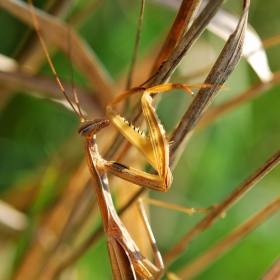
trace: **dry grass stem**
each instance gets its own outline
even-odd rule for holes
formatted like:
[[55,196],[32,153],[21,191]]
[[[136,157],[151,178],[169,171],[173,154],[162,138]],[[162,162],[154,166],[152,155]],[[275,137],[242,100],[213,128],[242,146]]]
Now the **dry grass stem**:
[[[72,50],[75,55],[73,58],[73,63],[78,66],[91,83],[94,84],[98,99],[103,109],[111,101],[114,95],[113,84],[110,77],[93,52],[83,40],[75,31],[71,30],[71,38]],[[68,39],[67,41],[68,28],[65,24],[56,18],[37,9],[35,9],[39,24],[43,34],[65,53],[68,53]],[[33,27],[33,24],[28,5],[20,1],[9,1],[11,0],[4,1],[0,1],[0,6],[8,11],[21,20]],[[56,29],[56,33],[52,31]],[[62,38],[66,38],[63,41]]]
[[271,88],[276,86],[280,81],[280,73],[279,71],[275,73],[272,79],[268,82],[267,83],[259,82],[252,86],[250,88],[231,100],[219,106],[213,108],[206,112],[204,116],[202,117],[197,126],[196,129],[201,129],[213,122],[223,115],[234,109],[238,106],[240,106],[245,103],[251,101],[267,91]]
[[[45,246],[52,248],[56,245],[56,237],[60,235],[66,224],[70,213],[87,184],[89,180],[87,169],[85,167],[85,163],[83,163],[74,175],[62,193],[60,203],[57,204],[39,228],[37,238],[35,238],[30,246],[28,253],[25,257],[23,261],[13,276],[13,279],[22,279],[23,275],[28,275],[29,279],[36,279],[40,273],[41,269],[44,267],[46,259],[52,252],[52,250],[48,251],[45,250]],[[31,272],[30,269],[34,263],[36,263]]]
[[186,247],[189,242],[196,236],[204,230],[211,226],[214,222],[226,213],[227,210],[231,207],[247,192],[260,180],[276,166],[280,163],[280,150],[272,156],[261,166],[250,176],[242,183],[229,195],[220,203],[204,218],[192,229],[171,248],[164,256],[164,262],[167,264],[173,261]]
[[280,275],[280,259],[278,259],[273,265],[266,273],[261,279],[262,280],[275,280],[279,279]]
[[[245,32],[247,24],[249,1],[244,1],[243,13],[242,14],[238,25],[234,33],[229,38],[216,62],[205,81],[204,84],[223,85],[230,75],[241,58]],[[210,105],[218,92],[218,87],[212,87],[214,88],[201,89],[196,96],[170,138],[170,141],[174,141],[170,149],[170,165],[176,164],[176,162],[192,133],[195,126],[203,114]],[[202,16],[203,12],[199,15]]]
[[[40,92],[40,97],[44,97],[58,101],[65,101],[61,94],[61,92],[57,86],[57,83],[52,79],[44,77],[31,77],[19,72],[15,73],[0,71],[0,77],[1,83],[6,85],[10,90],[20,89],[24,87],[28,90],[36,92]],[[95,93],[93,96],[92,91],[79,87],[76,89],[79,93],[79,100],[82,107],[86,112],[92,112],[90,117],[96,118],[101,116],[105,117],[104,111],[100,109],[101,107],[97,99]],[[64,83],[64,87],[67,92],[71,92],[72,88],[70,84]],[[69,100],[73,101],[73,97],[71,95]],[[70,109],[68,105],[66,106]]]
[[139,19],[138,23],[137,32],[134,50],[132,59],[129,70],[128,75],[126,86],[126,89],[130,89],[132,84],[132,76],[135,70],[135,68],[139,51],[140,37],[142,26],[142,25],[144,14],[145,0],[142,0]]
[[202,0],[183,0],[177,14],[172,26],[164,42],[152,69],[150,75],[152,75],[157,72],[160,67],[161,67],[162,63],[166,61],[174,49],[178,42],[180,36],[184,34],[184,29],[183,31],[184,26],[190,26],[192,23]]
[[280,208],[280,197],[278,197],[246,222],[240,226],[223,239],[216,244],[205,252],[199,257],[193,261],[187,266],[178,272],[179,277],[183,279],[189,279],[200,273],[201,271],[205,269],[213,262],[233,247],[236,243],[240,241],[253,230],[258,226],[268,219],[271,215],[275,214]]

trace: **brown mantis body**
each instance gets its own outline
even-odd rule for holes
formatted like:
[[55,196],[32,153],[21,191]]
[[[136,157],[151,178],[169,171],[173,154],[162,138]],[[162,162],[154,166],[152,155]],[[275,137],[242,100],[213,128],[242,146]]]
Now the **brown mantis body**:
[[84,148],[88,164],[92,177],[94,188],[101,213],[103,222],[104,230],[107,236],[107,245],[114,279],[160,279],[163,274],[163,263],[160,255],[157,250],[152,233],[148,229],[150,239],[153,241],[153,249],[155,258],[158,268],[156,267],[142,255],[119,218],[114,207],[109,189],[106,171],[106,161],[100,156],[96,142],[96,135],[101,129],[109,124],[109,120],[95,120],[82,122],[79,129],[79,133],[85,137],[84,144]]
[[[107,106],[107,115],[113,121],[115,125],[122,128],[121,132],[148,158],[152,166],[159,169],[159,175],[153,175],[128,167],[116,162],[108,162],[100,156],[96,142],[96,134],[105,127],[109,125],[109,120],[103,119],[97,119],[93,121],[84,120],[83,116],[79,114],[81,121],[79,132],[85,138],[84,143],[84,149],[92,179],[95,192],[102,217],[104,230],[107,236],[107,245],[114,279],[160,279],[164,271],[164,267],[161,256],[157,248],[156,243],[148,223],[142,204],[140,204],[141,212],[152,247],[157,266],[155,266],[147,259],[142,255],[119,218],[114,207],[109,189],[107,177],[106,173],[109,172],[121,178],[141,186],[162,191],[166,191],[170,187],[172,180],[172,176],[168,164],[168,143],[164,133],[156,133],[164,131],[151,104],[151,98],[149,94],[171,89],[185,88],[189,91],[188,86],[176,84],[167,84],[148,89],[140,88],[136,88],[129,90],[118,97]],[[141,90],[145,90],[142,99],[143,110],[146,117],[148,126],[156,131],[151,137],[153,141],[142,133],[132,125],[119,116],[113,111],[112,106],[132,94]],[[155,150],[159,150],[159,155],[156,154]],[[153,147],[159,145],[157,149]]]
[[[159,175],[154,175],[147,173],[128,167],[116,162],[109,162],[103,159],[98,152],[98,148],[96,142],[96,134],[105,127],[109,125],[109,120],[103,119],[97,119],[93,121],[86,121],[81,114],[78,114],[81,120],[81,124],[78,132],[85,137],[84,144],[84,149],[92,179],[103,222],[104,230],[107,236],[107,243],[111,266],[114,279],[160,279],[164,271],[164,267],[161,256],[157,248],[156,243],[150,228],[143,208],[140,203],[141,212],[152,247],[157,266],[155,266],[147,259],[142,255],[119,218],[114,207],[108,185],[108,182],[106,173],[109,172],[121,178],[141,186],[156,190],[163,191],[168,190],[172,182],[172,176],[169,168],[168,149],[169,144],[165,136],[165,132],[159,121],[154,109],[151,104],[152,100],[150,94],[160,92],[166,90],[184,88],[190,92],[188,85],[174,84],[167,84],[147,89],[139,87],[127,91],[118,97],[107,106],[107,115],[116,126],[121,128],[120,130],[129,141],[141,151],[155,169],[159,171]],[[153,132],[149,138],[140,131],[116,114],[112,106],[132,94],[143,90],[142,103],[143,110],[148,126]]]

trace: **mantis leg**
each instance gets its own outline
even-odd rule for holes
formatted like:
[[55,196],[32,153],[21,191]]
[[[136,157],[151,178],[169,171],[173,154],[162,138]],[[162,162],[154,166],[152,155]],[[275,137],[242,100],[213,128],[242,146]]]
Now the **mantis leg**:
[[[109,162],[104,162],[103,167],[105,168],[106,172],[109,172],[120,178],[142,187],[155,190],[164,192],[164,191],[168,190],[168,188],[164,188],[163,183],[163,182],[159,176],[144,172],[134,168],[123,165],[117,162],[111,161]],[[170,172],[171,179],[172,181],[172,176],[170,170],[169,173]],[[171,186],[171,181],[170,184]]]
[[158,275],[156,275],[155,279],[161,279],[164,273],[164,266],[162,258],[156,243],[156,241],[152,232],[152,230],[148,221],[148,220],[145,209],[143,204],[143,200],[140,198],[138,201],[138,205],[142,220],[143,220],[148,237],[152,248],[153,253],[157,268],[159,269]]
[[[152,104],[152,94],[154,94],[175,89],[183,89],[192,94],[190,87],[199,88],[213,87],[212,85],[204,84],[193,85],[175,84],[166,84],[150,88],[136,87],[125,92],[119,96],[107,105],[106,112],[109,119],[130,143],[137,148],[158,173],[158,175],[153,175],[113,162],[108,162],[105,164],[108,171],[119,177],[144,187],[164,192],[168,190],[172,182],[172,175],[169,166],[169,143],[167,139],[165,130],[162,125]],[[144,92],[141,99],[143,114],[148,127],[149,135],[147,136],[137,128],[119,115],[117,113],[112,107],[132,95],[139,92]]]
[[[198,209],[179,206],[154,200],[147,198],[140,198],[138,201],[138,205],[142,220],[143,220],[148,237],[151,245],[156,265],[156,266],[159,270],[158,274],[155,277],[155,279],[161,279],[164,273],[164,266],[162,258],[158,248],[147,217],[144,205],[144,203],[146,203],[158,206],[188,213],[190,216],[194,213],[199,213],[206,212],[210,211],[214,209],[214,205],[207,208],[200,208]],[[170,274],[172,273],[167,273]],[[171,278],[174,279],[176,278]]]

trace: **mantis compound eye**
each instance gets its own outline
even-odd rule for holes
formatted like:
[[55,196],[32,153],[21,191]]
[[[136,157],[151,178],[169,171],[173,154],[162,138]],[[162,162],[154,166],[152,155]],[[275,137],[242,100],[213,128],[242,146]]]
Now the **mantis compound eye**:
[[92,121],[88,121],[88,120],[81,123],[79,127],[78,132],[80,135],[85,137],[97,134],[100,131],[105,127],[107,127],[110,123],[110,121],[106,119],[96,119]]

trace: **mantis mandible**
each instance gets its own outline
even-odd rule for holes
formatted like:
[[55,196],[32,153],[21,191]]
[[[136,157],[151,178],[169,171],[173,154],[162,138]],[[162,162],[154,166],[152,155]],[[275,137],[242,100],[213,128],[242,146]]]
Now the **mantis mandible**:
[[[169,166],[169,145],[164,128],[163,128],[152,104],[152,98],[151,94],[154,94],[174,89],[184,89],[192,94],[190,87],[212,87],[212,85],[194,85],[172,84],[161,85],[150,88],[138,87],[131,89],[125,92],[108,104],[106,111],[109,120],[105,119],[98,119],[90,121],[83,117],[75,91],[74,96],[77,109],[69,99],[57,75],[49,55],[43,38],[41,34],[39,26],[33,6],[32,0],[28,0],[31,10],[34,25],[51,69],[62,92],[75,113],[80,118],[81,122],[78,132],[84,137],[84,149],[92,179],[103,222],[104,231],[107,237],[107,245],[114,279],[159,279],[163,276],[164,270],[163,262],[145,214],[141,201],[139,205],[149,239],[151,243],[156,265],[153,264],[141,254],[137,246],[122,223],[116,212],[109,189],[107,176],[106,173],[109,172],[121,178],[143,187],[164,192],[168,190],[172,182],[172,176]],[[153,175],[121,164],[113,161],[107,161],[99,154],[96,142],[96,134],[112,122],[125,137],[139,150],[158,173],[158,175]],[[128,122],[114,111],[113,106],[121,101],[138,92],[143,92],[141,101],[143,112],[149,132],[149,136],[147,136]]]

